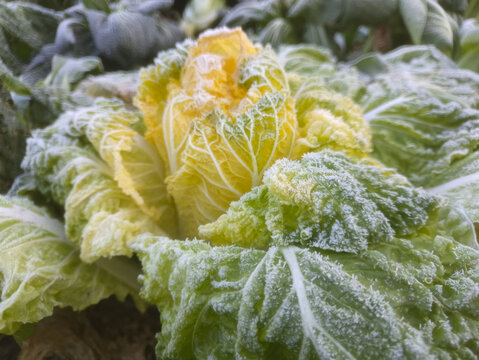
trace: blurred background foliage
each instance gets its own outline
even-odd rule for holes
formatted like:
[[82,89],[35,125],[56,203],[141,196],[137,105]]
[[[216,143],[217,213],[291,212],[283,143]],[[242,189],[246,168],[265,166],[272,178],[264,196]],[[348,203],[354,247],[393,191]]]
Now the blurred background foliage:
[[63,111],[97,96],[118,97],[129,103],[136,88],[136,69],[152,61],[159,51],[169,48],[186,37],[193,38],[206,29],[221,26],[242,26],[255,41],[277,47],[282,44],[308,43],[324,47],[338,60],[349,61],[371,51],[385,52],[405,44],[433,44],[457,62],[462,67],[479,72],[479,0],[242,0],[193,0],[189,1],[157,0],[31,0],[29,1],[0,1],[0,144],[0,191],[5,192],[19,173],[26,140],[32,129],[49,124]]

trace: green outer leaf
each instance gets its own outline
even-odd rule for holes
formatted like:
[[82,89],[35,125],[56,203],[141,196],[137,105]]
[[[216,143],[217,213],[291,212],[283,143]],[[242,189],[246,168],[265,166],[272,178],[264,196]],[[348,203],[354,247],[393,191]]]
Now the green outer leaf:
[[[466,211],[473,221],[479,221],[477,201],[477,179],[472,175],[479,171],[476,159],[479,142],[479,78],[477,74],[459,69],[456,64],[436,49],[428,46],[410,46],[399,48],[387,54],[372,54],[357,59],[353,64],[358,73],[350,70],[345,76],[344,69],[313,46],[299,46],[281,48],[280,58],[288,72],[292,90],[297,91],[302,85],[295,74],[310,75],[312,83],[341,84],[336,90],[349,95],[362,107],[372,131],[374,148],[373,155],[386,165],[396,169],[415,185],[427,187],[433,192],[447,197]],[[476,63],[471,56],[471,65]]]
[[399,0],[399,9],[403,20],[413,41],[414,44],[420,44],[422,39],[423,34],[426,26],[428,11],[427,4],[426,0]]
[[301,87],[301,82],[292,75],[293,73],[298,74],[306,78],[314,77],[314,81],[319,85],[323,85],[346,96],[353,97],[364,88],[355,68],[338,65],[334,64],[336,60],[327,49],[311,45],[289,45],[287,46],[281,46],[278,53],[278,57],[281,63],[289,75],[290,86],[293,94]]
[[25,199],[2,197],[0,199],[0,271],[1,285],[0,308],[0,332],[12,334],[23,324],[36,322],[52,313],[54,307],[71,307],[75,310],[80,310],[114,294],[122,301],[128,294],[134,295],[136,284],[131,288],[100,266],[93,264],[85,264],[80,261],[78,252],[75,246],[67,240],[62,223],[48,216],[43,209],[37,207]]
[[442,50],[451,50],[454,42],[454,30],[451,25],[451,20],[449,16],[441,6],[434,0],[427,0],[428,8],[428,13],[427,20],[423,35],[422,42],[426,44],[432,44]]
[[133,245],[142,262],[144,271],[142,296],[148,301],[157,305],[162,315],[162,332],[158,334],[157,357],[163,359],[222,359],[241,358],[264,359],[355,359],[380,358],[384,359],[472,358],[479,349],[479,252],[457,242],[447,230],[442,232],[436,222],[440,218],[436,213],[424,230],[409,238],[396,238],[391,242],[374,244],[358,254],[324,252],[292,247],[281,248],[271,247],[268,251],[250,250],[238,247],[212,247],[201,241],[178,241],[144,235]]
[[[433,49],[418,47],[405,47],[382,57],[388,66],[386,71],[374,75],[368,80],[369,84],[364,94],[356,99],[365,111],[365,115],[373,129],[373,140],[379,142],[376,147],[377,151],[388,151],[388,159],[396,158],[396,164],[392,165],[388,160],[386,164],[397,168],[415,184],[424,186],[436,176],[444,172],[452,162],[474,152],[478,128],[479,114],[475,108],[479,106],[479,75],[462,70]],[[400,159],[403,155],[411,158],[416,154],[415,161],[409,161],[408,169]],[[361,70],[363,59],[356,64]],[[426,168],[420,163],[426,163]]]
[[0,58],[0,79],[2,83],[7,89],[20,95],[31,95],[31,88],[16,77],[12,73]]
[[461,39],[461,46],[460,53],[457,59],[457,62],[460,67],[478,72],[479,72],[479,63],[477,59],[479,55],[479,24],[477,20],[470,19],[463,22],[460,33]]
[[105,13],[110,13],[109,1],[105,0],[81,0],[82,3],[84,7],[88,9],[101,11]]
[[472,154],[464,158],[453,163],[448,170],[439,176],[435,177],[429,185],[427,190],[432,193],[444,196],[450,199],[450,201],[458,204],[467,211],[467,213],[473,222],[479,223],[479,210],[477,194],[479,194],[479,152],[477,151]]
[[[365,92],[356,99],[363,109],[371,127],[373,135],[374,150],[373,155],[386,165],[395,168],[417,186],[424,186],[433,192],[447,197],[464,208],[473,221],[478,221],[477,198],[474,194],[477,187],[477,181],[472,174],[478,172],[477,154],[479,149],[479,76],[475,73],[461,69],[435,49],[422,47],[405,47],[385,55],[373,55],[385,64],[381,72],[369,73],[368,84]],[[358,61],[356,66],[361,70],[364,62],[369,63],[369,57]]]
[[49,75],[43,80],[43,84],[47,86],[54,86],[63,88],[66,91],[70,92],[75,84],[84,78],[89,74],[98,73],[103,71],[103,66],[101,60],[97,57],[92,56],[80,58],[71,58],[55,55],[52,60],[52,69]]

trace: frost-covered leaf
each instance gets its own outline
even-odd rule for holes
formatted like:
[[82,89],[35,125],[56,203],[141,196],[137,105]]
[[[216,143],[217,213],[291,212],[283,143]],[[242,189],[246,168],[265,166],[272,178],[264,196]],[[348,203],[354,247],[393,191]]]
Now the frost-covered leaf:
[[52,126],[36,131],[28,141],[27,153],[21,167],[35,176],[38,189],[65,206],[65,222],[69,239],[80,246],[82,259],[89,262],[103,256],[132,255],[126,244],[134,240],[135,236],[144,232],[162,233],[166,231],[174,234],[176,230],[175,213],[165,189],[163,164],[153,147],[143,138],[140,119],[137,113],[125,110],[118,102],[99,102],[94,106],[75,110],[65,113]]
[[[477,198],[473,191],[479,186],[475,175],[478,171],[476,159],[479,146],[479,77],[476,73],[459,69],[456,65],[435,49],[423,47],[406,47],[385,55],[374,55],[361,60],[356,64],[360,71],[366,63],[367,75],[367,87],[363,94],[356,99],[365,112],[365,117],[369,122],[373,136],[374,151],[373,155],[386,165],[395,168],[417,186],[432,188],[434,192],[443,194],[462,205],[474,221],[478,221]],[[384,66],[372,74],[369,64],[373,58]]]
[[302,154],[312,151],[319,151],[325,149],[341,151],[352,156],[365,156],[371,152],[371,138],[369,128],[364,120],[362,109],[349,98],[335,92],[328,90],[326,86],[320,85],[315,78],[309,79],[305,77],[300,78],[300,86],[294,95],[296,112],[299,129],[299,135],[293,151],[293,157],[297,158]]
[[178,241],[144,235],[133,245],[142,262],[144,270],[142,296],[148,301],[157,305],[162,316],[162,331],[158,334],[157,357],[163,359],[221,359],[244,358],[267,359],[363,359],[474,358],[479,350],[479,252],[457,241],[465,230],[473,234],[473,229],[462,222],[446,229],[441,226],[444,214],[434,213],[424,229],[410,236],[372,244],[357,254],[315,251],[293,247],[272,247],[265,251],[230,246],[212,247],[201,241]]
[[92,105],[97,97],[109,98],[116,98],[120,99],[128,106],[132,107],[133,99],[136,94],[139,81],[138,71],[133,71],[131,72],[108,72],[108,73],[96,76],[90,76],[80,82],[72,95],[78,103],[84,103],[86,105]]
[[282,246],[293,245],[330,250],[356,253],[367,248],[370,243],[392,241],[395,235],[409,235],[425,224],[429,213],[439,203],[437,199],[423,191],[412,187],[403,176],[370,160],[352,161],[340,153],[326,152],[306,154],[301,161],[279,160],[265,174],[262,186],[255,188],[236,202],[232,203],[227,212],[214,222],[200,227],[200,236],[216,245],[233,244],[246,247],[266,248],[271,245]]
[[109,262],[86,264],[81,262],[76,246],[68,241],[62,223],[48,216],[44,210],[25,199],[0,196],[0,285],[0,333],[13,334],[23,324],[36,322],[52,314],[54,307],[71,307],[75,310],[81,310],[114,294],[122,301],[128,294],[135,295],[138,286],[135,281],[136,271],[129,275],[129,266],[122,267],[120,272],[115,272]]
[[319,49],[312,46],[297,45],[281,48],[280,58],[288,72],[291,87],[295,92],[302,85],[297,76],[310,74],[310,83],[321,84],[352,97],[362,108],[373,134],[374,156],[388,166],[396,169],[415,185],[429,188],[432,192],[443,195],[464,208],[475,222],[479,219],[476,194],[479,186],[477,181],[478,165],[477,161],[479,114],[479,77],[474,73],[462,70],[448,58],[434,48],[421,46],[403,47],[385,55],[374,54],[363,57],[355,62],[355,69],[348,68],[341,64],[335,64],[334,59]]

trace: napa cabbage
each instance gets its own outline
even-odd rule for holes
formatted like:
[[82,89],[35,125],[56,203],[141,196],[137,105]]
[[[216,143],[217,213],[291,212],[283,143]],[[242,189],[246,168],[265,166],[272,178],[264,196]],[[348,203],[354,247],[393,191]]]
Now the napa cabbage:
[[273,50],[253,45],[244,33],[239,29],[204,32],[196,42],[187,41],[178,45],[176,49],[159,54],[154,65],[142,71],[136,103],[144,115],[147,129],[146,138],[155,145],[166,167],[168,193],[173,197],[184,232],[188,236],[196,235],[198,226],[213,221],[227,210],[229,204],[260,183],[266,170],[277,160],[283,158],[298,158],[307,151],[317,151],[329,147],[364,157],[370,150],[370,136],[360,108],[347,98],[315,84],[308,84],[305,78],[296,79],[300,87],[292,92],[287,74]]
[[[154,66],[143,70],[136,102],[145,116],[146,138],[155,145],[166,166],[166,185],[178,209],[180,227],[185,226],[186,241],[144,233],[129,245],[142,261],[142,298],[160,308],[163,328],[158,335],[157,357],[163,359],[229,359],[233,358],[332,359],[386,358],[391,359],[473,358],[479,350],[479,253],[470,206],[420,187],[449,169],[447,146],[437,157],[413,136],[404,136],[407,128],[419,127],[423,116],[432,119],[441,112],[426,112],[434,105],[460,117],[438,117],[439,121],[451,119],[448,133],[461,149],[474,149],[474,133],[460,142],[462,128],[474,127],[475,77],[456,88],[464,74],[451,72],[430,73],[427,63],[442,69],[451,62],[428,48],[416,48],[389,55],[392,63],[364,60],[355,67],[338,66],[329,54],[313,47],[283,47],[278,57],[269,47],[253,46],[239,30],[207,32],[196,42],[190,41],[159,55]],[[403,122],[402,135],[382,138],[381,131],[393,133]],[[377,118],[387,113],[388,126],[380,127]],[[400,147],[394,143],[411,139],[411,145]],[[386,148],[394,163],[379,154]],[[422,85],[413,93],[413,83]],[[459,105],[446,107],[453,99]],[[437,138],[447,142],[445,133]]]
[[[1,272],[0,331],[15,332],[20,324],[37,321],[51,313],[54,306],[71,306],[78,310],[110,295],[136,294],[134,273],[125,265],[111,267],[111,262],[137,256],[143,268],[141,298],[160,309],[162,325],[156,350],[158,359],[355,359],[376,358],[399,359],[472,358],[479,353],[479,253],[474,226],[477,221],[477,114],[479,102],[477,74],[458,69],[447,57],[429,47],[403,48],[389,54],[365,56],[351,65],[338,65],[329,53],[311,46],[284,47],[277,53],[270,47],[253,44],[240,29],[222,29],[204,32],[197,40],[187,40],[158,55],[153,65],[141,70],[134,110],[118,100],[99,99],[66,111],[52,125],[32,133],[22,165],[24,172],[0,205],[0,268]],[[17,311],[32,303],[25,315]]]

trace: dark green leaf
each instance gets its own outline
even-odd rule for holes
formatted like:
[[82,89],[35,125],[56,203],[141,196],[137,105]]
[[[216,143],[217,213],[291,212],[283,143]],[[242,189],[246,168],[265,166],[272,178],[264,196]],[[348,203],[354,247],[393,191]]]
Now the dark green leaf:
[[432,44],[444,51],[445,50],[452,49],[454,40],[454,31],[451,24],[452,19],[449,16],[439,4],[433,0],[427,0],[428,8],[428,14],[422,42],[428,44]]
[[110,9],[109,2],[108,0],[81,0],[85,8],[93,10],[96,10],[101,11],[105,13],[110,13]]
[[403,20],[413,41],[414,44],[420,44],[423,34],[424,30],[426,26],[428,10],[427,5],[425,0],[400,0],[399,7],[401,14]]

